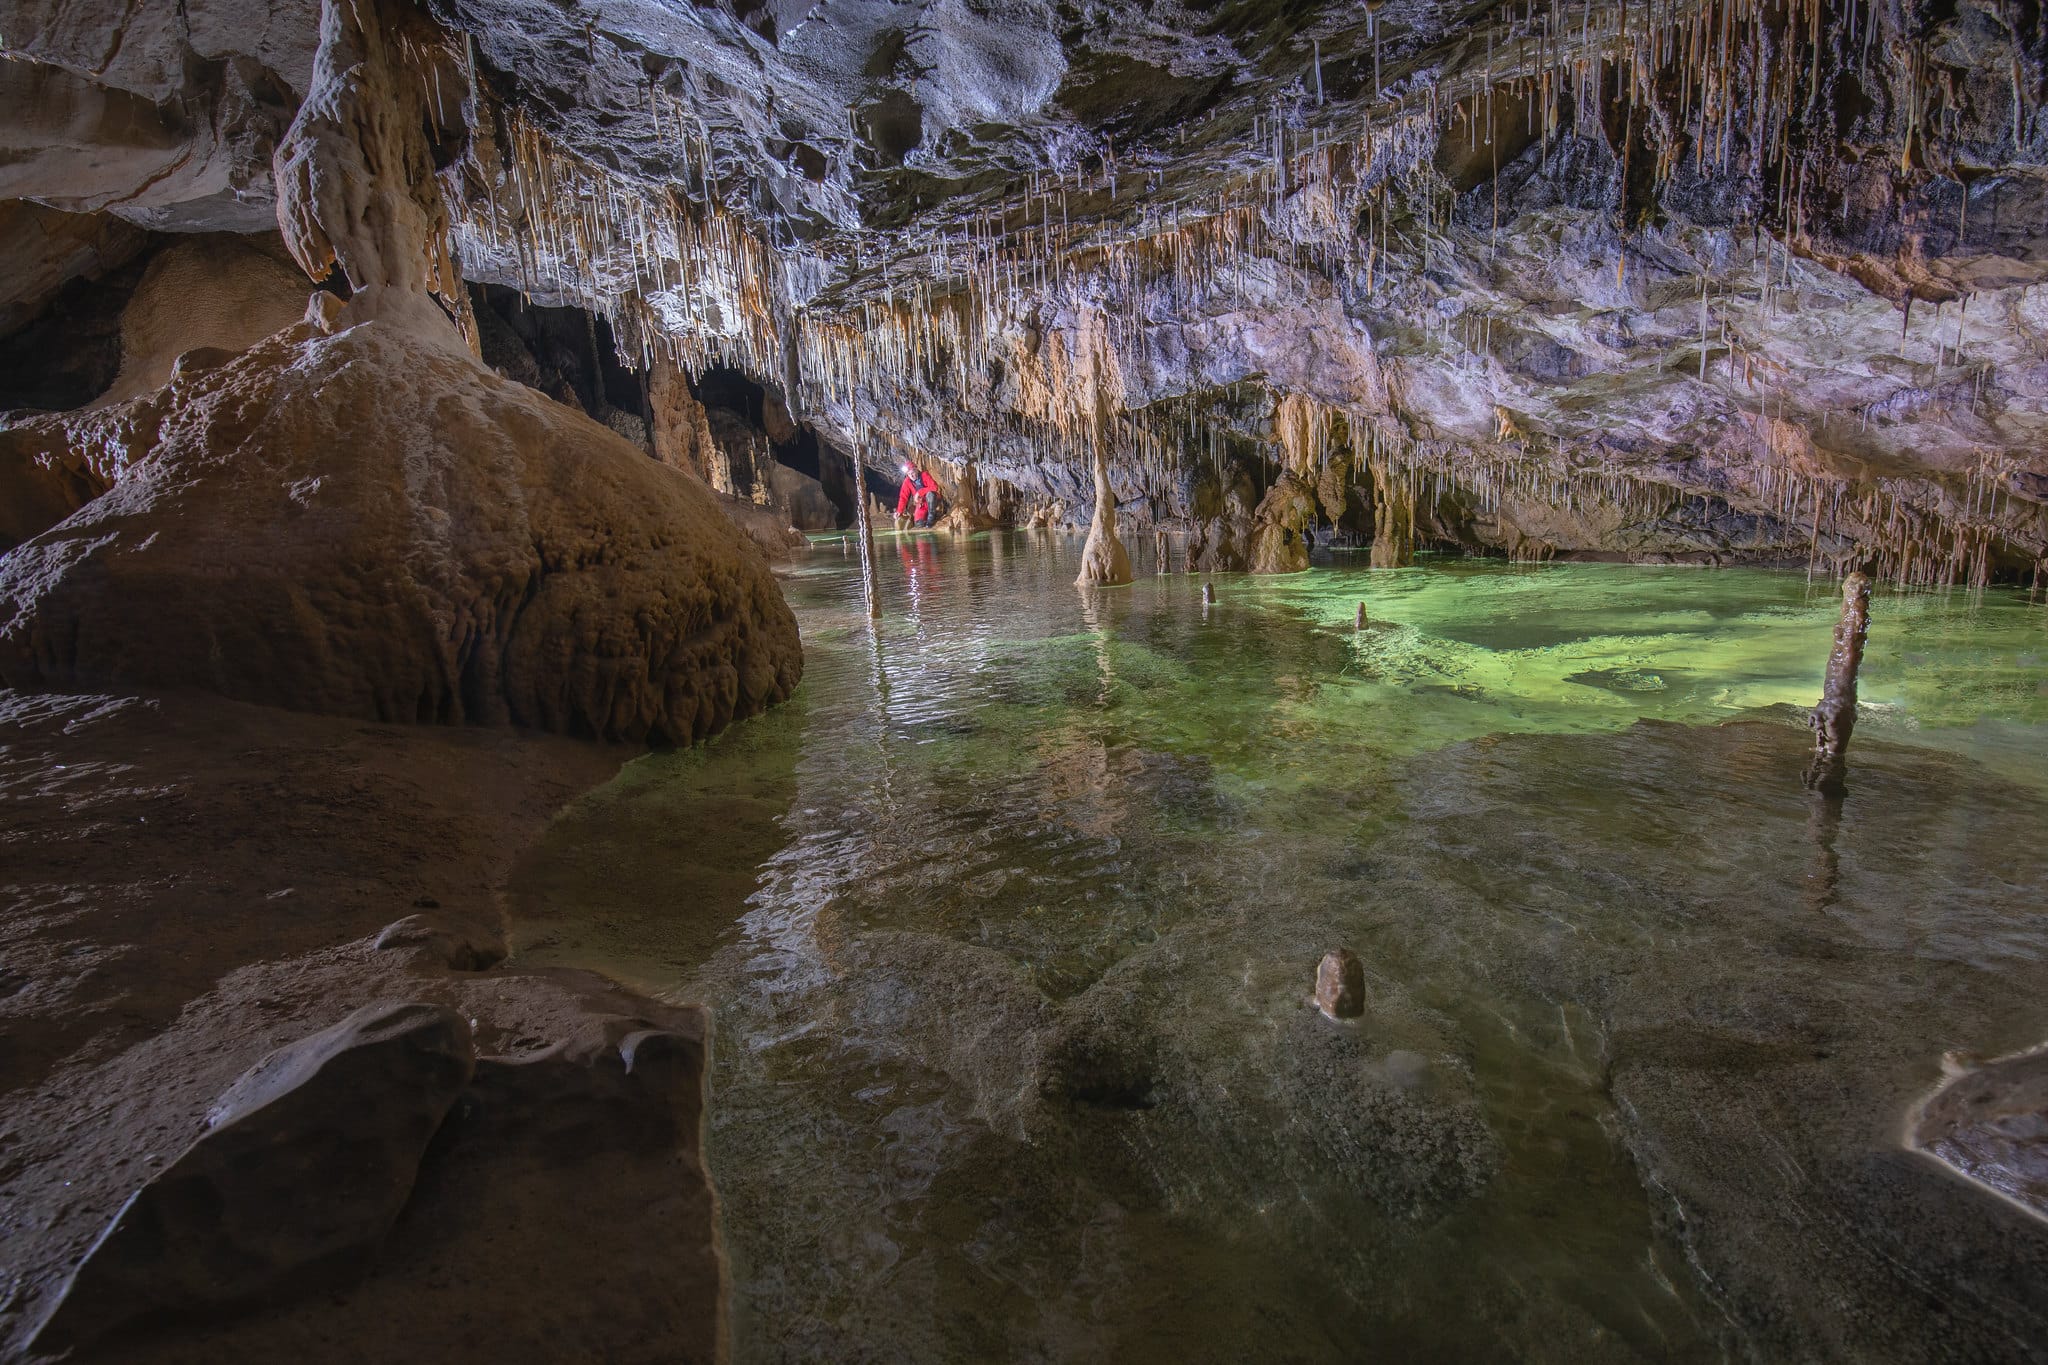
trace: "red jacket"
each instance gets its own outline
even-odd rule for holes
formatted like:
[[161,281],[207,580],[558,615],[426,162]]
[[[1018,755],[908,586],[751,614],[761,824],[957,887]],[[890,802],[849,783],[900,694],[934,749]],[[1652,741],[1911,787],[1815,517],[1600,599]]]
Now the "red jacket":
[[917,514],[922,515],[929,505],[930,496],[939,489],[926,471],[916,471],[905,476],[902,482],[895,515],[902,516],[915,505]]

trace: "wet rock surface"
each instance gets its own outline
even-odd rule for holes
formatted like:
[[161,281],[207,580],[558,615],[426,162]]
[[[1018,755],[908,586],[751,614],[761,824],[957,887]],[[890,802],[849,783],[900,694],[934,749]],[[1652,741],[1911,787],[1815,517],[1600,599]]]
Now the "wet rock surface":
[[1920,1105],[1909,1121],[1908,1139],[1915,1148],[2043,1219],[2048,1221],[2048,1048],[1977,1064],[1957,1062],[1956,1074]]
[[[5,890],[6,993],[0,994],[1,1226],[8,1246],[0,1355],[56,1360],[26,1342],[71,1284],[57,1324],[82,1336],[146,1308],[159,1313],[62,1358],[157,1361],[517,1358],[544,1341],[622,1361],[716,1361],[725,1355],[724,1271],[698,1133],[708,1021],[702,1010],[661,1005],[582,972],[455,971],[390,939],[416,940],[414,919],[379,932],[396,907],[474,942],[488,936],[513,852],[569,794],[614,772],[626,752],[499,731],[376,726],[193,697],[159,700],[0,695],[0,818],[14,881]],[[224,1162],[222,1144],[258,1140],[253,1150]],[[362,999],[418,1003],[353,1014]]]
[[364,1269],[409,1196],[420,1157],[472,1072],[469,1024],[451,1010],[418,1004],[368,1005],[332,1027],[270,1055],[233,1084],[209,1109],[206,1131],[163,1172],[135,1193],[87,1256],[29,1346],[50,1353],[82,1345],[139,1321],[244,1306],[302,1285]]

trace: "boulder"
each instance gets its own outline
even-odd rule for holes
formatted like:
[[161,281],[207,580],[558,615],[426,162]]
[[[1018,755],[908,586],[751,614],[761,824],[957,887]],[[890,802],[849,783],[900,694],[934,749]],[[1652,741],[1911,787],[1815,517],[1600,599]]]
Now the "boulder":
[[508,723],[608,740],[693,742],[790,694],[802,667],[795,625],[762,558],[699,484],[652,460],[600,424],[482,367],[448,327],[438,334],[379,319],[323,336],[312,323],[283,331],[227,364],[181,375],[170,388],[51,431],[97,448],[66,457],[93,470],[119,469],[112,490],[0,561],[0,685],[54,691],[115,687],[207,689],[243,701],[377,720]]
[[405,954],[421,966],[467,972],[485,970],[504,960],[508,951],[502,935],[491,927],[457,914],[442,913],[437,909],[429,913],[408,915],[381,930],[372,946],[378,951]]
[[837,527],[837,511],[819,480],[782,464],[769,462],[762,471],[768,490],[767,505],[781,514],[789,527],[802,531],[831,531]]
[[364,1267],[410,1195],[421,1156],[474,1070],[470,1031],[462,1017],[443,1006],[383,1003],[364,1007],[335,1026],[272,1053],[225,1090],[208,1115],[208,1127],[173,1164],[132,1196],[78,1268],[32,1343],[37,1351],[67,1350],[140,1320],[248,1303],[323,1277]]
[[[709,1365],[729,1359],[728,1278],[717,1229],[717,1201],[702,1150],[710,1018],[702,1008],[642,1005],[632,1013],[604,1013],[600,991],[558,976],[576,995],[578,1015],[531,1023],[534,1033],[509,1039],[505,1055],[479,1058],[473,1083],[448,1119],[377,1275],[333,1310],[307,1305],[314,1333],[379,1346],[356,1359],[602,1359],[628,1365]],[[263,1340],[254,1334],[220,1341],[218,1360]],[[449,1312],[451,1279],[469,1291]],[[546,1279],[546,1293],[531,1292],[537,1275]]]
[[122,364],[118,377],[101,402],[121,402],[164,386],[183,355],[203,349],[232,355],[300,320],[306,309],[306,278],[284,257],[275,237],[267,238],[272,250],[259,249],[258,240],[214,235],[177,242],[153,257],[121,317]]

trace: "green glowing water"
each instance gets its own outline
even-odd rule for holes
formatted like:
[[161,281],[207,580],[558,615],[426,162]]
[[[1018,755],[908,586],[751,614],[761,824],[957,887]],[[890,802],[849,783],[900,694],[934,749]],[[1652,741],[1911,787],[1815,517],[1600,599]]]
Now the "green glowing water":
[[[518,879],[519,957],[596,966],[653,992],[712,1004],[719,1026],[709,1141],[734,1266],[736,1354],[743,1360],[1715,1359],[1735,1355],[1918,1359],[1940,1350],[1990,1356],[2048,1325],[2048,1231],[1898,1149],[1899,1119],[1951,1047],[1998,1054],[2048,1036],[2048,612],[2013,593],[1877,596],[1846,804],[1838,811],[1801,791],[1802,712],[1815,698],[1837,606],[1833,585],[1773,572],[1440,562],[1388,573],[1335,565],[1285,579],[1224,578],[1205,609],[1196,578],[1146,576],[1125,590],[1077,592],[1072,539],[885,537],[882,624],[868,625],[848,544],[822,541],[785,581],[804,632],[808,674],[796,700],[696,751],[648,757],[562,815]],[[1357,1026],[1331,1025],[1305,1003],[1316,958],[1343,943],[1367,961],[1371,1007]]]

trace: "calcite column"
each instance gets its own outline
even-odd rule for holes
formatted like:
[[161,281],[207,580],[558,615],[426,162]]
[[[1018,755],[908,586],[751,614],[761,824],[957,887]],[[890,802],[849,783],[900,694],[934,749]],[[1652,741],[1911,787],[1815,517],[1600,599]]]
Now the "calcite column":
[[1370,464],[1374,488],[1374,534],[1370,558],[1371,567],[1402,567],[1414,563],[1414,494],[1411,482],[1380,460]]
[[1094,453],[1096,497],[1089,533],[1083,549],[1081,569],[1076,581],[1081,587],[1129,584],[1134,580],[1129,555],[1117,536],[1115,520],[1116,501],[1110,478],[1106,446],[1098,440]]
[[[420,15],[395,0],[322,0],[319,42],[309,92],[273,156],[279,229],[293,257],[314,281],[324,280],[338,267],[353,293],[344,319],[352,323],[383,317],[424,328],[455,327],[463,309],[463,285],[447,249],[448,220],[425,131],[427,120],[420,79],[402,63],[399,36],[407,25],[424,25]],[[446,312],[432,303],[431,294],[446,301]]]

